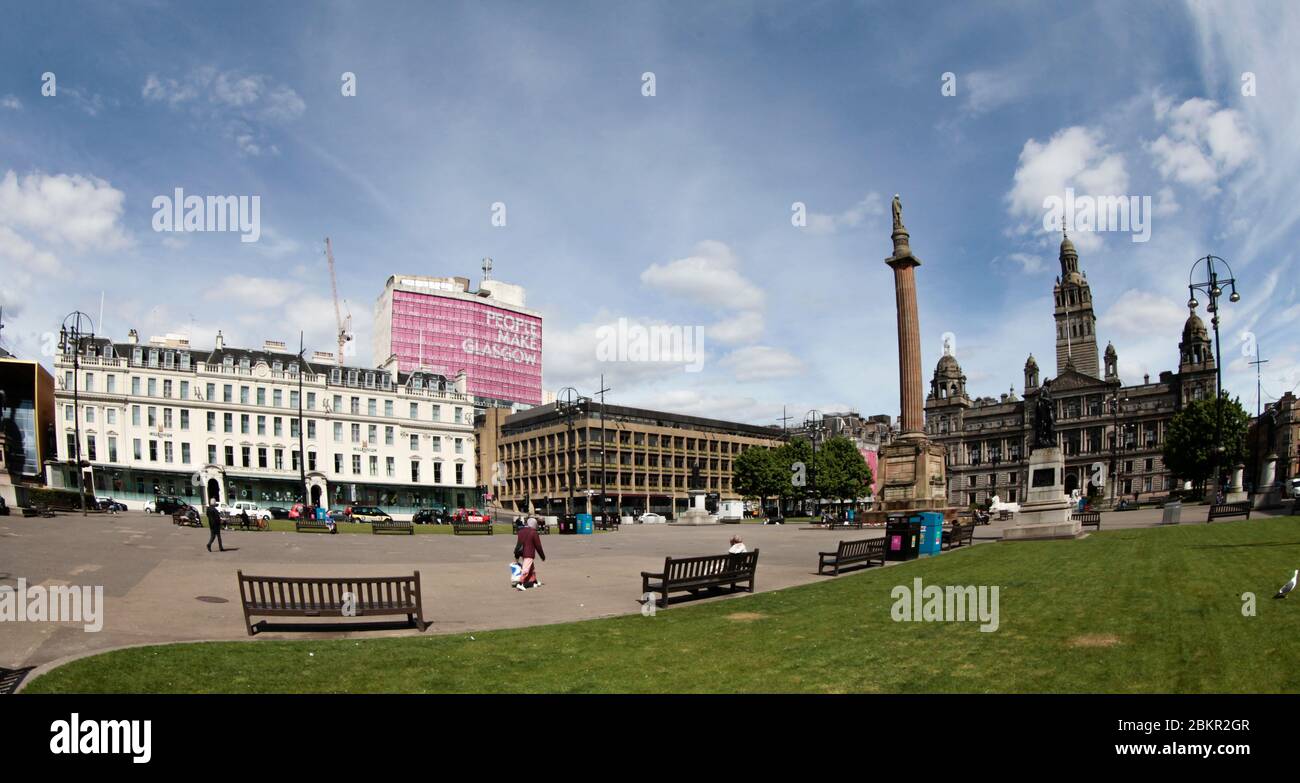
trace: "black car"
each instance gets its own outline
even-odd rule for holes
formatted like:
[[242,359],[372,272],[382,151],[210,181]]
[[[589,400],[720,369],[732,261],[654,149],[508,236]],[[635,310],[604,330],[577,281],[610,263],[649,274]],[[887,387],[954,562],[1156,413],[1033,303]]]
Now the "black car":
[[96,504],[100,511],[107,512],[123,512],[127,511],[127,507],[124,503],[117,501],[110,497],[101,497],[96,499]]
[[436,509],[420,509],[413,515],[412,520],[414,524],[448,524],[449,518],[444,510]]
[[281,507],[267,507],[273,519],[289,519],[289,509]]
[[186,507],[190,505],[180,498],[173,496],[158,496],[150,503],[146,503],[146,511],[151,510],[155,513],[162,514],[173,514],[178,510]]

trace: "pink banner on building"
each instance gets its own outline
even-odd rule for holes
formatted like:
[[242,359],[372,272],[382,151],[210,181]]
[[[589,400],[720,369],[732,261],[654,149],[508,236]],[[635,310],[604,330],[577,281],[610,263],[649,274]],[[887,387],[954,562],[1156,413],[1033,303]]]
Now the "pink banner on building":
[[476,396],[533,404],[541,404],[542,364],[542,322],[540,318],[521,314],[485,303],[398,290],[393,293],[392,350],[398,357],[399,369],[408,372],[422,366],[453,380],[462,368],[468,374],[468,392]]

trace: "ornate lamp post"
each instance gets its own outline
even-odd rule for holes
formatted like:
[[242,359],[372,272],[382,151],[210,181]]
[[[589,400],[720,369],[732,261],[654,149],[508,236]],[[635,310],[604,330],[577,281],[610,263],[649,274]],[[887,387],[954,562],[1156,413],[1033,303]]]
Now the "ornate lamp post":
[[819,505],[819,498],[816,485],[816,465],[818,438],[820,433],[824,428],[824,421],[823,414],[818,410],[814,409],[809,411],[805,418],[804,428],[809,432],[812,444],[812,452],[813,456],[812,463],[809,467],[809,493],[812,498],[813,506],[813,514],[817,513]]
[[81,509],[83,516],[87,514],[85,494],[82,452],[80,433],[79,384],[79,358],[84,341],[94,339],[93,322],[89,316],[80,311],[74,311],[65,317],[60,330],[59,348],[65,355],[71,350],[73,361],[74,422],[75,444],[74,456],[76,464],[77,486]]
[[[1208,299],[1207,310],[1212,316],[1211,321],[1215,337],[1216,371],[1216,407],[1215,444],[1212,474],[1213,485],[1216,495],[1219,485],[1219,473],[1221,457],[1224,450],[1222,439],[1222,365],[1219,326],[1220,322],[1218,301],[1226,286],[1230,291],[1229,301],[1233,303],[1239,302],[1241,298],[1235,287],[1235,281],[1229,264],[1219,256],[1208,255],[1195,261],[1189,273],[1189,308],[1194,309],[1199,305],[1196,295],[1197,291],[1205,293]],[[1205,281],[1193,282],[1198,270],[1203,264]],[[1226,270],[1227,276],[1221,277],[1222,270]]]
[[566,502],[566,516],[572,515],[574,506],[576,475],[575,469],[576,449],[574,443],[574,423],[573,418],[578,406],[583,399],[574,387],[565,387],[557,394],[557,409],[563,411],[567,421],[567,448],[566,460],[568,467],[568,496]]

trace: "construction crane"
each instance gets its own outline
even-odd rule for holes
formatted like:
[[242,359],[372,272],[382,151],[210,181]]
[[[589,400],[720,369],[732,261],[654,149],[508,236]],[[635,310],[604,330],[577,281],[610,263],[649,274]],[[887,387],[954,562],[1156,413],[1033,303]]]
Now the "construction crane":
[[330,238],[325,237],[325,251],[328,262],[338,333],[337,337],[338,347],[336,358],[338,366],[344,366],[344,351],[346,343],[352,340],[353,336],[350,331],[351,319],[350,313],[344,318],[341,310],[337,284],[336,269]]

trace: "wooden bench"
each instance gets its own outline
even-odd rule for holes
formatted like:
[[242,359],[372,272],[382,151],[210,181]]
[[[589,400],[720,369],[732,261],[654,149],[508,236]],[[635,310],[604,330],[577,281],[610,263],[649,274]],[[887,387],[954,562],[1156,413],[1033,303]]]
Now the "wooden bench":
[[833,575],[838,576],[842,567],[858,563],[866,563],[868,567],[874,562],[883,566],[885,562],[885,538],[840,541],[836,552],[819,552],[818,575],[823,574],[827,567],[831,567]]
[[53,518],[55,515],[54,510],[47,505],[37,504],[30,507],[22,507],[22,513],[24,517],[32,517]]
[[339,578],[247,576],[237,571],[242,606],[249,636],[254,635],[265,620],[254,626],[251,616],[276,617],[369,617],[385,615],[405,615],[412,626],[424,631],[428,625],[423,619],[420,574],[417,570],[412,576]]
[[[493,535],[493,525],[489,522],[452,521],[453,531],[454,535],[467,534],[482,534]],[[539,523],[539,533],[541,526]]]
[[1071,519],[1080,523],[1083,528],[1091,527],[1100,531],[1100,511],[1084,511],[1082,512],[1074,512]]
[[750,552],[681,558],[666,557],[663,571],[659,573],[641,572],[643,597],[653,592],[660,595],[655,602],[658,607],[666,606],[669,592],[689,592],[694,595],[705,589],[715,589],[727,586],[732,590],[741,589],[737,586],[743,582],[748,582],[747,592],[753,592],[759,549]]
[[183,510],[178,510],[172,514],[172,521],[174,525],[182,526],[197,527],[201,528],[204,524],[201,516],[195,514],[191,514]]
[[393,520],[371,522],[372,534],[409,534],[414,535],[414,526],[412,522],[405,522]]
[[1012,517],[1012,512],[1008,509],[999,509],[998,516],[999,521],[1009,521]]
[[1250,518],[1251,508],[1249,502],[1241,502],[1237,503],[1231,503],[1215,504],[1211,505],[1208,513],[1207,522],[1208,523],[1216,519],[1237,516],[1244,516],[1247,520]]
[[244,518],[238,515],[231,515],[223,518],[223,526],[229,529],[250,530],[265,530],[269,528],[269,521],[250,516],[245,523]]
[[299,518],[295,522],[295,526],[296,532],[319,532],[336,533],[338,528],[331,529],[330,524],[322,520],[307,520]]
[[973,544],[974,525],[960,525],[954,524],[950,530],[943,531],[941,537],[941,550],[947,550]]

